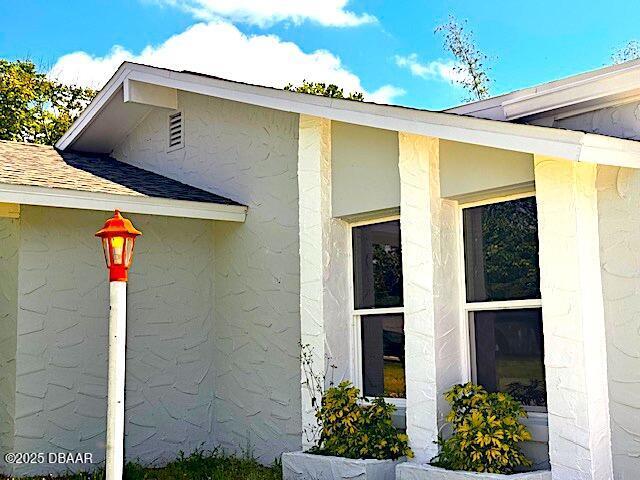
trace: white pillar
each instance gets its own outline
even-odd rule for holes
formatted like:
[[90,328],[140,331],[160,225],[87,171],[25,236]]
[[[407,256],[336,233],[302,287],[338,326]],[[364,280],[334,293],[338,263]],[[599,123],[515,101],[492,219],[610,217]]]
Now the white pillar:
[[124,415],[125,363],[126,347],[126,281],[110,281],[110,303],[108,357],[108,382],[107,415],[106,468],[106,480],[121,480],[123,471]]
[[415,454],[414,461],[421,463],[429,462],[437,453],[436,439],[438,434],[437,405],[435,308],[434,301],[434,271],[431,218],[430,163],[437,162],[439,155],[439,141],[435,138],[425,137],[399,132],[399,156],[401,229],[404,305],[406,394],[406,425],[411,447]]
[[[298,178],[299,200],[300,256],[300,297],[301,343],[312,348],[314,373],[323,375],[326,371],[325,359],[326,349],[324,285],[325,281],[325,268],[329,251],[329,236],[331,217],[331,190],[330,186],[331,166],[331,120],[300,114],[299,125]],[[305,385],[305,375],[302,371],[302,444],[304,449],[313,445],[315,438],[309,435],[316,423],[311,398]]]
[[604,311],[601,277],[595,164],[578,163],[541,156],[535,156],[535,176],[540,246],[540,267],[548,410],[550,460],[553,480],[608,480],[613,478],[612,461]]

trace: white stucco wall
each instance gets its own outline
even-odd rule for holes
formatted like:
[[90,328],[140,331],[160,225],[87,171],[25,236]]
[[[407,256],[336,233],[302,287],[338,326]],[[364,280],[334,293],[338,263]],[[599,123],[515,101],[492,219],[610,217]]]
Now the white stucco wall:
[[214,413],[217,441],[229,449],[247,448],[248,443],[260,459],[269,463],[281,452],[300,448],[301,441],[299,342],[300,338],[299,297],[298,187],[297,182],[298,115],[198,95],[180,92],[178,100],[183,113],[185,129],[185,148],[166,154],[167,111],[158,109],[151,112],[148,116],[113,153],[116,158],[190,184],[220,193],[250,206],[245,224],[218,223],[215,230],[215,361],[217,365]]
[[[18,341],[16,367],[15,452],[93,452],[96,462],[104,458],[107,364],[108,280],[101,248],[94,234],[108,216],[104,212],[23,206],[20,220]],[[203,444],[213,445],[214,358],[213,299],[213,250],[212,221],[130,215],[131,220],[144,233],[137,243],[129,282],[128,305],[125,448],[127,458],[149,461],[173,459],[181,449],[187,451]],[[20,469],[17,473],[48,472],[67,467],[43,465]]]
[[602,278],[607,340],[609,401],[614,471],[614,478],[618,480],[628,480],[636,478],[640,468],[640,300],[638,294],[640,290],[640,202],[640,172],[637,170],[598,166],[598,200]]
[[[17,315],[18,271],[19,220],[10,218],[0,218],[0,376],[0,452],[8,452],[13,450],[14,415],[15,403],[15,367]],[[2,472],[4,459],[0,457],[0,472]]]
[[553,122],[553,127],[583,131],[612,136],[629,139],[640,140],[640,102],[636,101],[616,106],[605,108],[584,113]]

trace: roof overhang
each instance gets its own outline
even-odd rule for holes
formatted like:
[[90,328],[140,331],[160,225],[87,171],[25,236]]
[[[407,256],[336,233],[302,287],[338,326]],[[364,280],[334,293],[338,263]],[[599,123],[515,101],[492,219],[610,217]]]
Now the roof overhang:
[[95,210],[111,211],[118,209],[124,212],[190,218],[239,222],[245,222],[247,207],[238,205],[229,205],[151,197],[110,194],[98,192],[89,192],[24,185],[0,184],[0,202],[42,206]]
[[[181,90],[278,110],[317,116],[348,123],[416,134],[467,143],[579,161],[640,168],[640,142],[581,132],[475,118],[452,113],[436,112],[302,94],[265,87],[239,83],[187,72],[180,72],[126,62],[121,66],[80,117],[57,143],[57,148],[109,153],[133,127],[139,123],[153,106],[125,99],[124,91],[149,85],[177,91]],[[156,91],[155,98],[172,99],[171,91]]]

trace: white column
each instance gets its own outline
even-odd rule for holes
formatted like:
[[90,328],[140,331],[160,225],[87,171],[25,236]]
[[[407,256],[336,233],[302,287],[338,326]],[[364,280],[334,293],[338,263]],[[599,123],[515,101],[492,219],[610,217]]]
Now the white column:
[[540,246],[540,267],[549,429],[550,458],[554,480],[607,480],[613,478],[611,446],[605,329],[600,262],[596,180],[596,165],[535,156],[535,174]]
[[431,220],[430,163],[437,162],[439,154],[439,143],[438,139],[399,132],[399,154],[401,229],[404,305],[406,390],[406,425],[411,447],[415,454],[414,461],[421,463],[429,462],[437,453],[437,447],[434,443],[438,435],[436,372],[436,345],[434,291],[434,269]]
[[107,414],[106,468],[106,480],[121,480],[123,471],[124,413],[125,366],[126,344],[126,281],[110,281],[110,303],[108,357],[108,381]]
[[[326,348],[324,287],[326,258],[329,254],[328,234],[330,230],[331,214],[330,180],[331,172],[331,122],[327,119],[300,114],[299,127],[298,177],[299,201],[300,256],[300,295],[301,341],[303,345],[309,345],[313,353],[313,369],[316,374],[324,374],[326,370],[325,360]],[[314,444],[314,438],[309,435],[316,423],[311,398],[305,385],[305,374],[303,370],[301,391],[302,401],[302,442],[304,449]]]

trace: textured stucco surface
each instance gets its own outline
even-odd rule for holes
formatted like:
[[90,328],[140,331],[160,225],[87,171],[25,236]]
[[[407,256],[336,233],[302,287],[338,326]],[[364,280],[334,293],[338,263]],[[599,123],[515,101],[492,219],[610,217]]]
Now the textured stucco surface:
[[329,239],[331,203],[331,122],[325,119],[301,114],[299,122],[298,177],[300,233],[300,308],[301,342],[309,351],[311,365],[302,367],[301,377],[302,441],[303,448],[309,447],[316,442],[316,423],[314,407],[312,403],[315,393],[310,391],[312,384],[307,384],[307,378],[312,375],[321,375],[326,371],[325,358],[326,345],[325,306],[325,264],[330,255],[329,246]]
[[[16,369],[15,452],[92,452],[97,462],[104,458],[107,365],[108,281],[101,248],[93,235],[107,217],[104,212],[23,206],[20,221],[20,250],[19,304]],[[214,376],[213,341],[213,250],[212,223],[208,221],[138,215],[130,215],[131,220],[144,234],[137,243],[133,268],[130,274],[128,300],[125,444],[126,457],[150,461],[172,459],[179,451],[192,449],[203,443],[213,445],[213,388]],[[22,469],[19,473],[58,470],[65,467],[45,465]]]
[[[20,221],[20,264],[16,399],[15,450],[24,452],[75,451],[93,452],[95,461],[104,457],[106,403],[108,286],[103,256],[93,233],[104,221],[106,213],[24,206]],[[213,401],[213,243],[211,222],[163,217],[131,215],[132,222],[145,234],[137,244],[129,285],[128,304],[125,447],[126,456],[151,461],[172,458],[179,451],[213,443],[212,405]],[[24,473],[38,470],[34,468],[20,471]]]
[[[13,444],[15,397],[15,357],[16,353],[18,272],[19,220],[10,218],[0,218],[0,452],[6,452],[13,451]],[[2,471],[4,459],[0,458],[0,471]]]
[[438,436],[436,372],[436,357],[437,353],[434,305],[434,266],[431,224],[430,176],[430,163],[437,160],[439,152],[439,143],[437,139],[401,133],[399,135],[399,162],[401,201],[402,255],[405,343],[406,407],[406,423],[410,444],[415,455],[414,462],[427,462],[437,454],[437,447],[434,443]]
[[603,295],[606,319],[609,384],[609,397],[614,475],[615,480],[629,480],[637,478],[640,467],[640,300],[638,293],[640,289],[640,202],[640,171],[599,165],[598,170],[598,202]]
[[635,101],[616,106],[609,107],[592,111],[555,121],[553,127],[583,131],[635,140],[640,140],[640,102]]
[[216,440],[228,449],[246,448],[249,444],[260,459],[270,462],[283,451],[297,450],[301,447],[300,380],[299,352],[300,326],[297,154],[298,150],[298,119],[297,115],[179,91],[179,107],[184,113],[185,148],[166,153],[167,110],[154,109],[113,153],[114,158],[226,196],[249,206],[249,211],[245,224],[216,223],[215,232],[215,330],[214,361],[216,366],[214,417]]
[[536,156],[535,168],[540,244],[540,262],[549,434],[549,455],[554,480],[596,480],[612,478],[611,442],[609,422],[604,310],[602,296],[595,164],[578,163]]
[[289,452],[282,455],[283,480],[396,480],[396,467],[400,461],[367,459],[355,459],[307,454],[300,452]]
[[508,475],[485,473],[454,471],[447,470],[429,465],[420,465],[413,463],[406,463],[396,466],[396,478],[399,480],[552,480],[551,471],[543,471],[520,473]]

